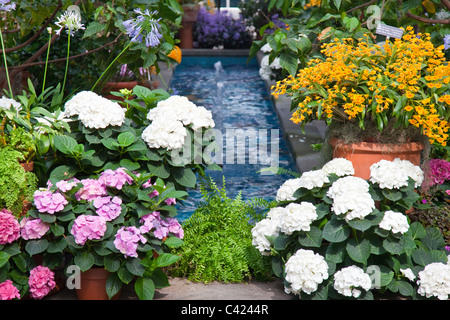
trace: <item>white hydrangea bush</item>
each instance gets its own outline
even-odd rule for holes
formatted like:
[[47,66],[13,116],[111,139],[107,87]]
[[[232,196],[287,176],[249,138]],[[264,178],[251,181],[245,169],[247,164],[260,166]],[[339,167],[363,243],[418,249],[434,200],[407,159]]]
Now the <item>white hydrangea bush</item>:
[[423,171],[406,160],[382,161],[373,165],[371,178],[367,180],[354,176],[354,169],[351,162],[340,157],[327,162],[322,168],[304,172],[300,177],[286,180],[278,189],[276,195],[277,206],[270,209],[265,218],[256,223],[252,231],[254,245],[264,255],[272,257],[272,268],[275,275],[284,279],[286,293],[295,295],[302,299],[376,299],[387,292],[413,299],[425,298],[448,299],[450,270],[443,234],[437,228],[425,227],[419,222],[413,222],[406,213],[420,198],[415,189],[423,182]]

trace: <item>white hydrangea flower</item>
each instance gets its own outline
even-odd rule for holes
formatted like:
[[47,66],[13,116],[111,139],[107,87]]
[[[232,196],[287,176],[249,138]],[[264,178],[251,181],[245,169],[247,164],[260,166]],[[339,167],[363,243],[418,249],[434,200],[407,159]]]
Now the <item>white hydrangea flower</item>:
[[289,235],[296,231],[310,231],[310,224],[318,217],[316,211],[316,207],[312,203],[306,202],[301,202],[300,204],[296,203],[292,203],[285,207],[285,214],[281,216],[279,221],[280,231],[285,234]]
[[3,97],[0,98],[0,109],[9,110],[10,110],[12,106],[16,111],[20,111],[21,109],[21,103],[20,103],[13,99],[7,98],[3,96]]
[[433,296],[438,298],[440,300],[447,300],[450,294],[450,265],[437,262],[426,265],[424,270],[418,273],[418,279],[417,284],[419,284],[418,292],[419,294],[428,298]]
[[350,297],[358,298],[361,294],[361,290],[356,288],[361,288],[366,291],[370,290],[372,285],[371,280],[369,274],[365,273],[364,270],[356,266],[352,265],[352,266],[347,267],[340,270],[334,274],[334,287],[337,291],[339,293],[345,296]]
[[379,184],[380,188],[397,189],[408,185],[408,179],[411,178],[415,181],[415,187],[419,187],[422,183],[424,178],[424,174],[420,167],[415,165],[408,161],[397,158],[394,161],[382,160],[374,164],[370,168],[370,181]]
[[252,245],[258,249],[262,255],[270,255],[271,245],[269,241],[265,236],[271,236],[275,237],[279,235],[279,230],[278,221],[267,218],[269,219],[264,219],[258,222],[254,226],[251,231],[252,235]]
[[192,125],[193,130],[198,130],[202,128],[211,128],[215,126],[215,124],[212,118],[212,113],[204,107],[198,107],[184,96],[174,95],[165,100],[158,102],[157,106],[149,111],[147,118],[152,121],[168,121],[167,116],[170,114],[171,119],[179,121],[185,126]]
[[385,230],[390,230],[394,233],[403,233],[407,232],[409,228],[409,224],[406,216],[400,212],[395,212],[390,210],[385,212],[382,220],[379,224],[379,227]]
[[327,174],[331,174],[333,173],[341,177],[344,176],[350,175],[354,175],[355,171],[352,162],[344,158],[335,158],[325,164],[322,168]]
[[321,169],[317,170],[313,170],[306,172],[305,171],[299,179],[299,186],[310,190],[314,188],[315,187],[322,187],[325,183],[329,183],[329,180],[328,175],[324,170]]
[[125,119],[125,109],[120,106],[119,104],[90,91],[80,91],[65,104],[65,116],[68,117],[78,115],[79,120],[87,127],[96,129],[105,128],[108,126],[121,126]]
[[302,291],[308,294],[317,291],[318,285],[328,278],[328,265],[323,256],[315,253],[311,250],[299,249],[296,253],[289,258],[285,265],[286,281],[290,283],[290,288],[285,287],[285,293],[291,293],[298,294]]
[[332,210],[338,215],[345,214],[345,220],[348,221],[354,219],[362,219],[371,213],[375,207],[375,202],[369,194],[369,184],[362,178],[351,176],[346,176],[335,181],[329,189],[327,194],[333,201]]
[[286,209],[283,207],[274,207],[276,208],[271,208],[267,214],[266,217],[269,218],[278,223],[284,216],[286,212]]
[[400,272],[407,278],[411,281],[415,281],[414,280],[416,277],[410,268],[406,268],[408,269],[400,269]]
[[143,131],[142,135],[142,139],[147,143],[150,148],[165,148],[169,150],[180,149],[184,144],[187,133],[186,129],[180,121],[169,121],[165,122],[161,121],[154,121]]
[[281,187],[277,190],[276,199],[278,201],[292,201],[297,199],[293,196],[296,190],[301,187],[301,181],[300,177],[295,179],[290,179],[284,182]]

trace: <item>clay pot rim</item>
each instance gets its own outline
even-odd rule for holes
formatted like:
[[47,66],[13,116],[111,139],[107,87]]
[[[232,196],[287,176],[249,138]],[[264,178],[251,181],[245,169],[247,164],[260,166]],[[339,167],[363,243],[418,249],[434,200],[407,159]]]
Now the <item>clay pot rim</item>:
[[332,138],[329,142],[331,146],[341,148],[345,150],[350,150],[357,151],[362,150],[367,151],[371,150],[375,152],[393,153],[402,152],[415,152],[420,151],[424,149],[424,144],[421,142],[410,142],[395,144],[397,143],[388,143],[366,142],[344,143],[342,139],[336,138]]

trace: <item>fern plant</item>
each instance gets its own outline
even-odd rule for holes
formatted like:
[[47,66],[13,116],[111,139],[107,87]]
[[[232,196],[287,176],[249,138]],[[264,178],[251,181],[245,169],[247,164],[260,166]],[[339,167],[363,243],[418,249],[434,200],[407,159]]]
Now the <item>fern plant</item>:
[[208,283],[212,281],[229,282],[242,282],[253,277],[259,280],[267,280],[271,277],[270,259],[259,254],[253,245],[251,231],[254,222],[263,218],[256,210],[257,205],[271,206],[270,202],[254,199],[250,204],[243,201],[240,193],[234,200],[227,197],[225,186],[225,178],[223,178],[223,185],[220,189],[210,177],[201,180],[199,184],[202,195],[202,200],[193,215],[183,223],[184,235],[184,245],[174,250],[177,255],[181,254],[181,259],[170,270],[172,276],[185,277],[192,281]]

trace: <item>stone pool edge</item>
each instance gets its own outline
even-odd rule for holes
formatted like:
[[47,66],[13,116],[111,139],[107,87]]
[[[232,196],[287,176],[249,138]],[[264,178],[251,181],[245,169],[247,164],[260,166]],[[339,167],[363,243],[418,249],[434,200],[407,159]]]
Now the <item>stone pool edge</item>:
[[[315,120],[305,126],[305,132],[302,132],[300,125],[294,123],[290,120],[291,116],[290,108],[291,102],[288,97],[282,96],[276,99],[271,94],[270,97],[280,122],[282,132],[287,142],[295,163],[296,169],[301,173],[320,167],[324,164],[324,156],[318,151],[312,149],[311,144],[316,143],[324,142],[327,129],[327,126],[324,121]],[[249,50],[245,49],[225,49],[221,50],[207,49],[182,49],[182,56],[249,56]],[[165,84],[170,87],[171,80],[173,75],[174,68],[169,69],[166,64],[160,63],[160,74]],[[265,81],[266,88],[269,95],[272,91],[271,88],[275,81]],[[263,52],[258,52],[256,58],[259,64],[263,56]]]

